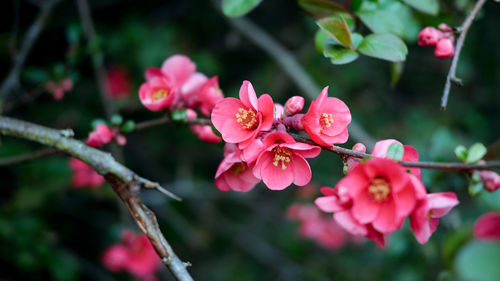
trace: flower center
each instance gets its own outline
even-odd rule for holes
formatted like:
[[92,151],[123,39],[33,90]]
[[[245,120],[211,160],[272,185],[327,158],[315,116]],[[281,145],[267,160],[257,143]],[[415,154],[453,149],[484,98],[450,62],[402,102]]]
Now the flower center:
[[320,113],[320,123],[321,129],[323,129],[331,127],[334,122],[333,118],[331,113]]
[[167,90],[162,88],[163,89],[159,89],[155,91],[152,97],[152,100],[155,101],[156,101],[165,97],[168,95],[168,91]]
[[246,166],[244,162],[239,162],[235,163],[231,166],[230,171],[235,175],[237,175],[245,171],[246,170]]
[[384,179],[382,178],[374,178],[370,183],[369,189],[368,190],[373,199],[377,202],[381,202],[387,200],[387,198],[391,190],[389,183]]
[[245,129],[252,129],[256,127],[257,123],[256,113],[254,110],[250,109],[246,110],[242,108],[239,108],[239,113],[236,113],[235,116],[237,120],[238,123]]
[[274,158],[273,165],[277,167],[278,166],[280,161],[281,161],[281,166],[282,170],[284,170],[288,167],[284,164],[290,162],[290,158],[292,154],[290,150],[288,148],[284,147],[275,147],[272,151],[274,155]]

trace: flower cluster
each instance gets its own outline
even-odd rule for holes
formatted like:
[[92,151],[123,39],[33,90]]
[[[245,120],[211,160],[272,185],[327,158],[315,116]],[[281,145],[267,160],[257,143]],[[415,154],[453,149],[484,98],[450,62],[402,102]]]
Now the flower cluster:
[[442,59],[446,59],[452,57],[454,54],[454,34],[452,29],[446,24],[442,23],[438,27],[437,29],[433,27],[427,27],[422,30],[419,34],[418,39],[418,44],[421,46],[435,46],[435,56]]
[[95,172],[94,169],[83,162],[75,158],[70,158],[69,165],[73,173],[71,181],[73,187],[76,188],[88,187],[95,188],[100,187],[105,181],[104,177]]
[[428,194],[421,180],[420,169],[405,169],[401,164],[387,157],[392,145],[402,146],[404,150],[401,161],[418,161],[418,153],[412,146],[403,145],[395,140],[384,140],[376,143],[372,153],[375,157],[360,163],[353,163],[346,176],[333,188],[327,187],[320,188],[324,196],[315,200],[316,206],[326,212],[333,213],[334,220],[352,234],[364,236],[376,242],[381,246],[385,245],[386,236],[393,231],[400,229],[406,217],[410,216],[410,225],[419,243],[426,243],[437,227],[440,218],[449,212],[458,202],[456,195],[450,192]]
[[126,137],[119,133],[119,128],[111,128],[104,124],[97,124],[95,130],[90,132],[86,143],[90,146],[95,147],[99,147],[114,141],[122,146],[126,144]]
[[120,99],[129,96],[132,91],[132,84],[130,74],[127,68],[120,66],[116,66],[106,71],[105,82],[106,93],[107,92],[111,98],[116,99]]
[[57,100],[61,100],[64,96],[65,92],[70,92],[73,88],[73,83],[72,79],[68,78],[65,78],[58,82],[54,81],[50,81],[46,83],[45,87],[48,92],[52,94],[54,99]]
[[319,244],[327,248],[337,249],[343,246],[352,236],[348,233],[333,220],[324,216],[319,211],[314,205],[308,205],[294,204],[288,208],[287,213],[288,219],[297,220],[300,222],[299,235],[308,239],[314,240]]
[[[196,71],[196,65],[187,57],[183,55],[173,55],[165,60],[160,68],[150,68],[146,70],[145,75],[146,81],[140,86],[139,93],[139,97],[142,104],[148,109],[152,111],[187,109],[191,109],[187,113],[187,119],[195,119],[197,115],[194,109],[198,108],[202,114],[209,117],[216,103],[225,97],[219,87],[217,75],[209,79],[205,74]],[[211,126],[205,125],[193,125],[189,127],[201,140],[213,143],[219,142],[220,138],[212,131]]]
[[216,184],[220,190],[250,191],[261,179],[270,190],[282,190],[292,184],[303,186],[309,183],[312,175],[311,170],[306,158],[314,158],[322,151],[319,146],[298,142],[288,133],[288,129],[305,130],[314,142],[320,145],[325,146],[346,142],[348,137],[347,126],[352,119],[348,108],[340,99],[328,97],[328,87],[323,89],[316,101],[312,102],[307,114],[300,114],[304,104],[304,99],[300,97],[291,97],[284,106],[275,103],[267,93],[258,97],[250,81],[244,81],[239,92],[239,99],[228,97],[218,102],[212,112],[211,119],[214,126],[222,135],[222,139],[226,142],[225,157],[217,170],[215,178]]
[[161,263],[160,259],[145,234],[135,234],[128,230],[123,230],[122,235],[121,242],[106,249],[103,253],[101,259],[104,266],[113,272],[125,271],[135,276],[141,280],[153,281],[157,280],[154,275],[158,267]]

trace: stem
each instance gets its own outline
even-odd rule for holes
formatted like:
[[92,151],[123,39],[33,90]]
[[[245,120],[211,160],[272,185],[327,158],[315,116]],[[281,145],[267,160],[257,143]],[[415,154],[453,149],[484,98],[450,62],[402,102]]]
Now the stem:
[[150,185],[154,183],[139,176],[132,171],[115,160],[110,154],[86,145],[80,141],[73,139],[67,130],[57,130],[27,122],[0,116],[0,133],[2,134],[29,140],[54,148],[81,160],[91,166],[99,173],[103,175],[116,193],[127,207],[132,217],[139,227],[147,236],[164,263],[168,268],[177,281],[191,281],[193,280],[186,268],[185,264],[177,256],[163,235],[157,222],[155,214],[150,210],[140,201],[139,194],[142,185],[146,180]]
[[445,110],[447,105],[451,84],[453,81],[457,80],[456,76],[456,69],[458,64],[458,60],[468,31],[473,22],[474,19],[482,7],[486,2],[486,0],[478,0],[473,8],[459,29],[460,30],[460,34],[457,41],[455,48],[455,52],[452,61],[449,72],[446,79],[445,85],[441,102],[441,110]]

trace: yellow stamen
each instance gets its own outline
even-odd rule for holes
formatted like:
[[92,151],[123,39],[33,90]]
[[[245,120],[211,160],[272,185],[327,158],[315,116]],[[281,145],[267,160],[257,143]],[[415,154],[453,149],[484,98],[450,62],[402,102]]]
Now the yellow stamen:
[[239,162],[235,163],[231,166],[230,171],[235,175],[237,175],[245,171],[246,170],[246,166],[244,162]]
[[286,163],[289,163],[291,161],[290,158],[292,155],[292,154],[288,148],[284,147],[275,147],[272,151],[274,155],[274,158],[273,165],[277,167],[280,161],[281,161],[281,166],[282,170],[284,170],[288,167],[284,164]]
[[381,178],[376,178],[371,181],[369,188],[368,189],[368,190],[373,199],[377,202],[381,202],[387,200],[388,196],[391,191],[390,185],[389,184],[385,179]]
[[323,129],[331,127],[334,122],[333,118],[331,113],[320,113],[320,123],[322,131]]
[[156,91],[155,91],[152,97],[152,100],[155,101],[156,101],[165,97],[168,95],[168,91],[165,89],[160,89]]
[[239,113],[236,113],[235,116],[238,123],[245,129],[252,129],[256,127],[257,126],[257,122],[256,113],[254,110],[250,109],[246,110],[242,108],[239,108]]

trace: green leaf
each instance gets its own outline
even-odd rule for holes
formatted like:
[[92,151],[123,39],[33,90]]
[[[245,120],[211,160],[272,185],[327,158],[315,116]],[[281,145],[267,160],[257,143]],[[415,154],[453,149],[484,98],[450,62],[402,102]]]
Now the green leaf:
[[481,143],[476,143],[470,147],[468,152],[467,157],[465,162],[468,163],[474,163],[480,160],[486,154],[487,150],[485,146]]
[[31,83],[35,83],[38,84],[47,82],[49,79],[49,75],[46,70],[41,68],[35,67],[27,67],[22,70],[22,79],[27,81]]
[[330,38],[323,30],[319,29],[316,33],[314,38],[316,50],[321,53],[323,53],[323,51],[325,44]]
[[424,13],[426,13],[432,15],[437,15],[439,11],[439,4],[438,0],[403,0],[403,2]]
[[328,35],[334,40],[344,46],[353,49],[351,34],[348,26],[344,19],[341,16],[341,20],[336,19],[332,18],[325,18],[317,21],[318,26]]
[[299,0],[298,2],[299,6],[308,12],[312,15],[319,18],[322,17],[326,17],[331,16],[338,13],[349,13],[342,6],[331,1],[327,0]]
[[369,29],[375,33],[389,33],[394,34],[400,36],[404,36],[404,26],[403,22],[399,17],[395,11],[387,10],[374,10],[370,11],[361,11],[357,13],[357,14],[361,20]]
[[363,36],[361,34],[357,33],[352,33],[351,35],[354,48],[356,49],[360,46],[359,45],[363,40]]
[[338,45],[330,44],[326,44],[324,47],[323,53],[325,57],[330,58],[332,64],[340,65],[349,63],[357,59],[359,55],[356,51],[348,49]]
[[122,126],[120,132],[123,133],[129,133],[133,131],[134,131],[135,127],[135,122],[132,120],[127,120]]
[[260,4],[262,0],[223,0],[222,3],[222,10],[225,15],[229,17],[237,17],[242,16],[248,13],[253,9]]
[[394,35],[385,33],[387,34],[373,34],[369,35],[363,39],[358,48],[361,53],[365,55],[394,62],[400,62],[405,60],[408,52],[407,48],[403,41]]
[[394,143],[389,146],[389,147],[386,154],[387,158],[392,159],[397,161],[401,161],[403,157],[404,152],[404,148],[402,144],[398,143]]
[[391,63],[391,87],[393,87],[396,85],[400,78],[403,72],[404,68],[404,63],[402,62],[395,62]]
[[177,121],[184,121],[186,119],[187,115],[187,110],[185,109],[179,109],[171,112],[171,114],[172,120]]
[[116,114],[111,117],[111,125],[115,126],[119,126],[121,125],[123,121],[123,117],[120,115]]
[[468,188],[469,195],[472,197],[475,197],[479,195],[482,191],[484,189],[483,184],[482,182],[475,182],[471,181]]
[[500,243],[496,242],[490,242],[472,241],[462,248],[458,254],[454,264],[454,268],[461,279],[465,280],[484,281],[497,281],[500,274],[500,267],[498,263],[500,259]]
[[462,145],[458,145],[455,149],[454,151],[457,158],[461,161],[465,162],[467,158],[468,151],[466,147]]

